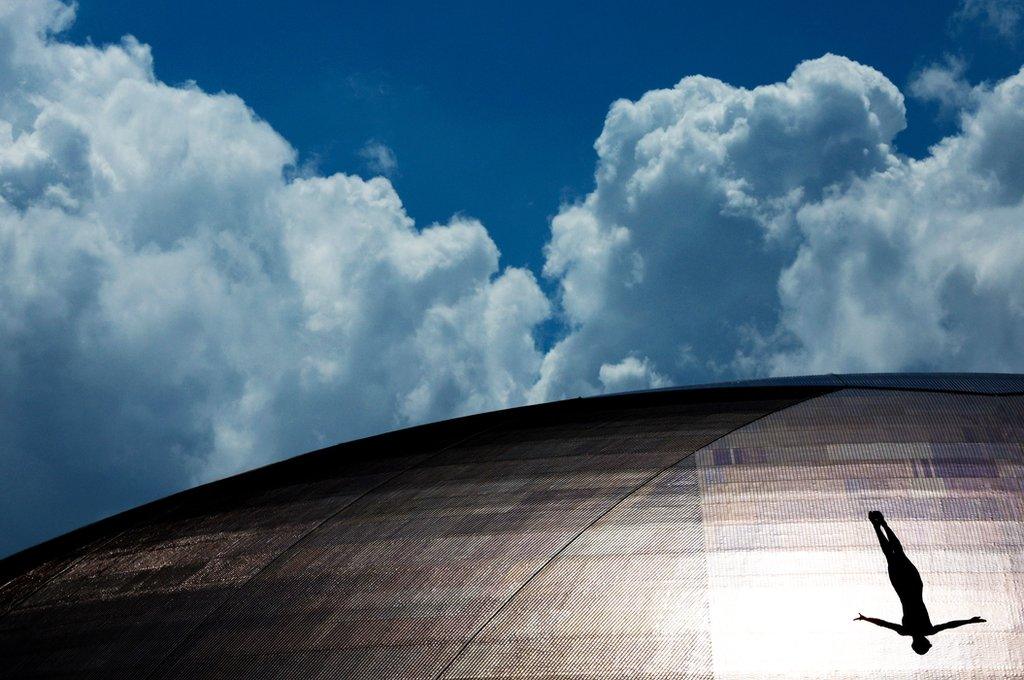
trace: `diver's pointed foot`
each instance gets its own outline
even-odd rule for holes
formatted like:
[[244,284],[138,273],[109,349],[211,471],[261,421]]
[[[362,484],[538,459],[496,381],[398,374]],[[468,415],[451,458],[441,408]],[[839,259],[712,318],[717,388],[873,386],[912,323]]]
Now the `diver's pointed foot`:
[[868,513],[868,519],[873,523],[879,523],[884,522],[884,517],[881,512],[877,510],[873,510]]

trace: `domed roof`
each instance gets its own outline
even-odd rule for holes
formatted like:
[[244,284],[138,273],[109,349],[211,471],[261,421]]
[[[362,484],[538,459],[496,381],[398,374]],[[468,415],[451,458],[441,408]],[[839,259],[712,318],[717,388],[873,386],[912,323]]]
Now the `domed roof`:
[[[945,678],[1023,676],[1024,523],[1024,376],[903,374],[786,379],[579,399],[461,418],[331,447],[168,497],[37,546],[0,562],[0,655],[3,677],[193,677],[197,675],[357,678],[904,677],[928,672]],[[892,622],[905,633],[914,627],[913,589],[902,588],[894,544],[920,573],[931,625],[981,616],[985,622],[929,634],[934,648],[920,657],[900,631],[852,620]],[[873,510],[884,512],[884,524],[867,519]]]

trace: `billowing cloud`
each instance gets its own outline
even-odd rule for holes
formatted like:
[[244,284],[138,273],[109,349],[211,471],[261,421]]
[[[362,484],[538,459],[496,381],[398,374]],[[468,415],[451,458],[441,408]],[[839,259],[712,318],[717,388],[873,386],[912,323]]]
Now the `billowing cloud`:
[[958,108],[962,131],[936,145],[924,160],[898,155],[892,142],[904,125],[903,95],[879,72],[841,57],[828,56],[799,65],[786,82],[747,90],[702,77],[685,78],[672,89],[649,92],[637,101],[614,103],[597,144],[596,189],[578,203],[564,207],[553,221],[544,272],[558,283],[563,313],[572,331],[547,354],[533,398],[549,398],[608,390],[609,376],[630,374],[633,386],[693,382],[754,374],[923,369],[942,370],[1022,370],[1019,349],[1024,341],[1024,299],[1019,279],[1024,263],[1024,72],[995,85],[967,86],[956,63],[924,71],[914,83],[915,92]]
[[66,44],[54,36],[73,19],[73,11],[57,1],[30,0],[0,6],[0,253],[0,466],[0,552],[188,484],[337,441],[406,424],[521,403],[542,359],[531,334],[550,308],[529,271],[499,268],[499,251],[479,222],[464,217],[418,230],[386,178],[294,176],[295,151],[236,96],[165,85],[154,78],[150,50],[131,38],[105,48]]
[[561,305],[572,332],[547,354],[534,398],[551,398],[599,391],[608,372],[630,356],[646,367],[647,383],[654,386],[659,375],[678,383],[737,373],[737,351],[753,338],[774,334],[781,309],[778,288],[779,274],[793,259],[800,237],[793,219],[798,209],[901,163],[890,148],[893,137],[905,126],[903,97],[882,74],[841,57],[829,56],[799,65],[786,82],[747,90],[705,77],[686,77],[673,88],[648,92],[636,102],[621,100],[612,106],[595,147],[598,154],[595,190],[579,203],[564,207],[554,219],[544,272],[559,283]]
[[976,109],[962,116],[962,132],[939,142],[923,160],[902,159],[886,171],[860,178],[844,191],[833,193],[796,211],[796,219],[802,243],[795,259],[782,273],[779,287],[783,308],[781,327],[798,343],[793,350],[773,353],[771,367],[777,371],[944,369],[1012,371],[1024,370],[1020,352],[1024,342],[1024,289],[1021,285],[1024,257],[1024,71],[993,87],[976,88]]

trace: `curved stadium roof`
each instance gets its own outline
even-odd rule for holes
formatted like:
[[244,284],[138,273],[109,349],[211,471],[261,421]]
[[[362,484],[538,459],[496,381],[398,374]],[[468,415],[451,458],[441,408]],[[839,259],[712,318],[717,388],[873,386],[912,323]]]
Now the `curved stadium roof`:
[[[194,677],[469,678],[896,677],[1023,677],[1024,542],[1024,376],[900,374],[792,378],[581,399],[466,417],[335,446],[168,497],[0,560],[0,677]],[[906,638],[851,620],[858,612],[898,622],[901,612],[866,513],[882,509],[924,577],[927,604],[935,622],[983,614],[986,624],[940,633],[926,657],[911,653]]]

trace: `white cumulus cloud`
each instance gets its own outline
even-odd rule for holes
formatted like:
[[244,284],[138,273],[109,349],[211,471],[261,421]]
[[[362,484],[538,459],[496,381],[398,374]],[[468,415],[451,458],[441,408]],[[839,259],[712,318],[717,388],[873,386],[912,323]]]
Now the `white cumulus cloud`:
[[963,116],[961,132],[938,143],[924,160],[901,160],[889,169],[855,181],[849,188],[802,207],[795,218],[803,240],[796,258],[781,274],[782,327],[798,341],[798,347],[774,354],[771,365],[777,371],[942,369],[1016,371],[1024,369],[1020,353],[1024,340],[1024,289],[1021,285],[1024,257],[1024,71],[994,86],[976,89],[976,110]]
[[900,163],[891,150],[891,139],[905,126],[903,96],[882,74],[841,57],[828,56],[799,65],[786,82],[746,90],[706,77],[686,77],[671,89],[650,91],[637,101],[617,101],[611,108],[597,143],[596,189],[578,203],[564,207],[554,219],[544,272],[559,283],[561,308],[572,331],[547,354],[534,398],[551,398],[596,392],[604,386],[601,368],[629,356],[649,367],[647,384],[654,387],[656,374],[677,383],[735,373],[737,351],[750,337],[774,333],[779,317],[778,274],[791,262],[800,240],[793,220],[797,209]]
[[903,95],[879,72],[844,58],[830,55],[800,64],[785,82],[747,90],[704,77],[687,77],[670,89],[648,92],[637,101],[615,102],[597,141],[596,189],[579,202],[564,207],[553,220],[544,273],[558,285],[562,314],[569,331],[546,355],[532,398],[544,399],[616,389],[625,375],[630,388],[705,381],[746,375],[879,370],[1023,370],[1019,349],[1024,341],[1024,203],[1024,72],[995,85],[967,85],[957,63],[924,71],[914,83],[915,94],[936,98],[957,110],[962,129],[917,161],[898,153],[893,140],[905,124]]
[[58,39],[74,11],[57,1],[31,0],[0,5],[0,180],[0,463],[10,474],[0,475],[0,553],[179,487],[315,447],[405,424],[521,403],[542,359],[531,332],[549,314],[549,304],[529,271],[499,266],[499,251],[479,222],[465,217],[417,229],[388,180],[341,175],[287,179],[296,151],[237,97],[166,85],[155,78],[149,49],[130,38],[106,47],[72,45]]

